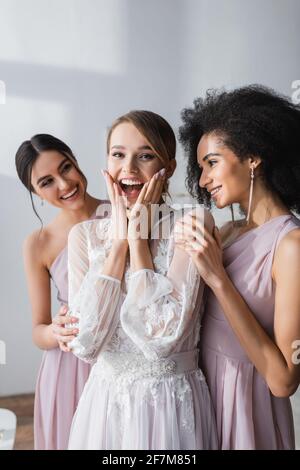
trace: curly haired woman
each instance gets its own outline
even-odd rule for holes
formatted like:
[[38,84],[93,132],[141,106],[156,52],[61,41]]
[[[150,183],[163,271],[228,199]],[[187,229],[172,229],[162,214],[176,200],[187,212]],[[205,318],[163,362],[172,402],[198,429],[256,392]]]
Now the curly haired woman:
[[298,388],[300,377],[300,367],[295,348],[300,337],[300,223],[293,213],[300,214],[300,108],[270,89],[255,84],[232,91],[209,91],[204,99],[195,99],[193,108],[183,110],[180,137],[188,156],[188,185],[190,192],[209,208],[212,200],[219,210],[237,203],[245,214],[244,220],[228,223],[212,236],[199,226],[196,236],[189,236],[190,227],[186,226],[186,235],[181,245],[192,257],[208,287],[201,342],[201,358],[216,412],[218,433],[222,449],[293,449],[295,445],[292,413],[289,398]]

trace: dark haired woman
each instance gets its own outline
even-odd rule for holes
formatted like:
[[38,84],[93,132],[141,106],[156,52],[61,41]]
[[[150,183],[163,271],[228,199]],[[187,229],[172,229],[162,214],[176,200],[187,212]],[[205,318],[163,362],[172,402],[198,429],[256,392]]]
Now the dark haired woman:
[[300,224],[291,211],[300,214],[300,109],[287,99],[264,87],[253,85],[230,92],[209,91],[206,98],[195,100],[193,108],[182,111],[183,125],[180,130],[180,138],[188,154],[188,184],[190,192],[198,197],[198,201],[209,206],[212,199],[218,209],[238,203],[245,214],[244,220],[228,223],[213,237],[205,230],[199,229],[196,237],[187,235],[181,245],[191,256],[209,288],[201,338],[202,364],[207,378],[217,417],[218,434],[222,449],[293,449],[295,444],[292,413],[289,398],[298,388],[300,377],[300,367],[296,349],[300,335]]
[[[37,380],[35,400],[34,421],[34,429],[35,449],[43,450],[58,449],[66,449],[72,420],[79,398],[89,374],[90,366],[69,353],[67,343],[72,340],[77,333],[77,328],[72,331],[64,327],[68,298],[67,261],[67,240],[70,229],[77,223],[92,217],[101,202],[86,193],[87,182],[70,148],[64,143],[51,135],[39,134],[22,143],[16,154],[16,166],[19,178],[30,193],[33,208],[36,213],[32,197],[33,193],[50,204],[60,209],[54,220],[46,226],[30,235],[24,243],[24,253],[25,267],[32,310],[33,340],[36,345],[45,351]],[[52,320],[51,311],[51,278],[57,288],[58,298],[62,305],[59,313]]]
[[[69,443],[69,449],[165,449],[172,450],[217,448],[215,419],[206,381],[198,365],[199,313],[204,285],[188,254],[175,248],[171,236],[174,218],[168,205],[160,205],[163,216],[157,223],[157,232],[149,234],[147,223],[152,204],[163,203],[168,181],[175,169],[176,140],[172,128],[162,117],[149,111],[133,111],[116,120],[110,130],[107,141],[107,170],[105,177],[112,205],[111,216],[99,221],[83,222],[72,229],[69,238],[69,303],[71,312],[79,318],[79,335],[69,344],[75,354],[82,359],[95,362],[75,413]],[[208,222],[212,227],[212,217],[207,213]],[[137,219],[139,211],[145,218]],[[135,230],[139,224],[142,234]]]

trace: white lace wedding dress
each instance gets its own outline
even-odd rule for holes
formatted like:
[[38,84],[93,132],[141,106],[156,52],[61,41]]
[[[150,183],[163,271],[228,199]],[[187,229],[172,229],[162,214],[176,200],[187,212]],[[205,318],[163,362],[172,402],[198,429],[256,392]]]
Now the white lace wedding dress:
[[212,449],[217,448],[215,420],[209,392],[202,372],[198,367],[198,347],[203,284],[194,266],[185,252],[174,247],[173,239],[152,240],[150,244],[155,270],[144,269],[131,274],[128,260],[123,282],[101,274],[105,259],[111,247],[110,231],[111,219],[86,221],[74,227],[69,235],[69,302],[70,312],[79,318],[79,334],[71,344],[74,355],[88,362],[95,362],[79,402],[70,433],[69,449],[132,449],[157,450]]

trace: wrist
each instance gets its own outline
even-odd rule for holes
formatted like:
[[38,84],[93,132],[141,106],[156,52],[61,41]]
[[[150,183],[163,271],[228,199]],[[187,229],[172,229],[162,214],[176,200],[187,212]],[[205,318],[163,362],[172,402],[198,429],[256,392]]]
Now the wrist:
[[148,239],[138,238],[136,239],[132,238],[128,240],[129,247],[134,249],[135,248],[145,248],[149,247],[149,241]]
[[127,252],[128,248],[128,241],[127,239],[123,239],[119,240],[115,239],[112,244],[112,249],[113,249],[121,253],[126,252]]
[[216,295],[221,295],[226,294],[231,283],[230,279],[227,274],[225,270],[224,271],[220,276],[216,276],[209,281],[211,282],[208,282],[209,287],[211,288]]
[[53,343],[53,347],[54,345],[54,344],[58,345],[58,341],[56,338],[54,330],[54,326],[52,322],[51,324],[45,326],[46,334],[46,341],[50,343]]

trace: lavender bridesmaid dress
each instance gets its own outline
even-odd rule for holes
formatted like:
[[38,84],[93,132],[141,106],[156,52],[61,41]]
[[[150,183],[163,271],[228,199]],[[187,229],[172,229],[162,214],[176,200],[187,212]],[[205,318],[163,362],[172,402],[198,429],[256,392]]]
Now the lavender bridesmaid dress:
[[[71,353],[66,353],[57,348],[44,352],[42,361],[37,380],[35,395],[34,418],[34,441],[36,450],[62,450],[67,448],[71,424],[79,399],[89,375],[90,369],[90,365],[80,360]],[[57,289],[58,294],[57,298],[63,305],[68,303],[67,249],[66,246],[52,264],[50,271],[51,277]]]
[[[212,291],[208,289],[201,340],[201,365],[206,376],[216,413],[219,440],[222,449],[295,449],[293,418],[289,398],[279,398],[272,395],[265,381],[252,364],[241,346]],[[300,222],[294,216],[284,215],[274,218],[262,225],[241,235],[224,248],[224,266],[232,281],[245,300],[258,321],[270,337],[274,338],[274,285],[272,281],[271,272],[274,253],[281,239],[290,231],[300,227]]]
[[[91,365],[79,359],[70,352],[66,353],[57,348],[49,350],[45,351],[43,357],[37,380],[35,394],[34,417],[34,441],[36,450],[63,450],[67,448],[72,420],[80,397],[89,375]],[[57,290],[57,299],[63,305],[68,303],[68,271],[67,273],[68,262],[67,245],[59,254],[51,266],[50,273],[52,279]],[[91,219],[104,217],[100,213],[105,204],[109,201],[102,201],[92,216]]]

